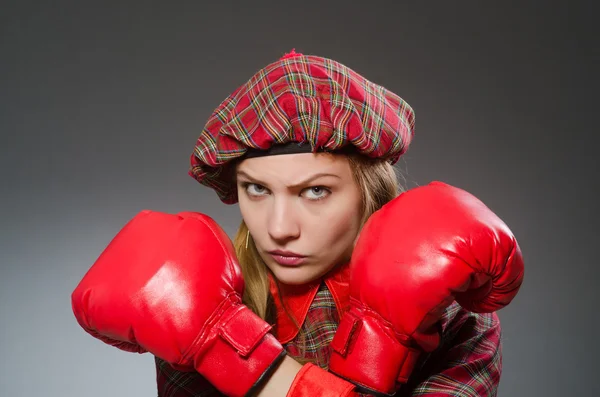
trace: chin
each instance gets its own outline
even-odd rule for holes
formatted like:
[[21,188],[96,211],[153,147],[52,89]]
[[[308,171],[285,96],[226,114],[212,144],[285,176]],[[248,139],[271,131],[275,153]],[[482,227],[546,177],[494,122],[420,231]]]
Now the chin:
[[284,284],[291,285],[300,285],[307,284],[321,277],[323,273],[316,269],[311,269],[303,268],[303,266],[295,267],[285,267],[278,265],[271,267],[271,270],[276,279],[280,282]]

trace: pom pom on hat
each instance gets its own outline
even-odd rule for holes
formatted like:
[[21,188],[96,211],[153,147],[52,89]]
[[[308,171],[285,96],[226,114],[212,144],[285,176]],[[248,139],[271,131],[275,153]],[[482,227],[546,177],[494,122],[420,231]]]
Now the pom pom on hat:
[[285,59],[298,56],[302,56],[303,55],[295,52],[295,48],[293,48],[289,53],[283,54],[285,55],[281,58],[282,60]]
[[411,107],[397,95],[383,87],[368,80],[356,72],[334,60],[297,53],[293,50],[260,70],[246,83],[238,88],[215,109],[204,127],[191,156],[191,163],[188,174],[204,185],[213,188],[224,203],[233,204],[237,202],[237,191],[232,172],[232,162],[259,151],[269,152],[275,146],[296,143],[307,152],[329,151],[334,152],[352,149],[368,157],[385,159],[394,164],[408,148],[414,134],[414,113]]

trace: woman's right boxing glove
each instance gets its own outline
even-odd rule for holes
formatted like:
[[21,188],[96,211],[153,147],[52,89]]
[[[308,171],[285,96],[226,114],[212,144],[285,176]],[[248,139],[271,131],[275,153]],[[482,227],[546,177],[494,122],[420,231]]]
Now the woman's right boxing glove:
[[271,327],[241,302],[244,284],[233,246],[225,232],[207,215],[189,212],[175,215],[148,211],[143,211],[135,217],[120,231],[85,275],[72,294],[72,308],[79,324],[94,337],[123,350],[142,353],[150,352],[181,370],[196,370],[224,394],[230,396],[245,396],[266,379],[285,354],[283,347],[269,331]]

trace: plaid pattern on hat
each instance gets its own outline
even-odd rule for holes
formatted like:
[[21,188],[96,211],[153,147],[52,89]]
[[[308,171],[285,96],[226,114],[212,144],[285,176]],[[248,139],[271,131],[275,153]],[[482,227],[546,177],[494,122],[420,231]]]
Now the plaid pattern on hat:
[[411,107],[397,95],[383,87],[368,80],[356,72],[334,60],[292,52],[258,71],[248,82],[237,89],[217,107],[206,123],[192,153],[189,174],[202,184],[214,189],[223,203],[232,204],[237,203],[237,193],[230,169],[231,161],[242,158],[249,149],[265,150],[275,145],[293,142],[310,144],[311,151],[336,151],[351,145],[366,156],[385,159],[394,164],[408,148],[414,133],[414,113]]

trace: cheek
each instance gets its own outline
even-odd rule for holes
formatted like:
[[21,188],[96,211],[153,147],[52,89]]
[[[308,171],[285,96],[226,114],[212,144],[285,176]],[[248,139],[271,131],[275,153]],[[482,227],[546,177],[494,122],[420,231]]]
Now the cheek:
[[239,201],[240,213],[246,225],[250,231],[254,239],[257,240],[261,238],[256,234],[261,230],[266,230],[263,226],[265,217],[264,214],[264,210],[261,210],[258,206],[254,206],[250,203],[245,202],[243,199]]
[[338,247],[341,245],[345,246],[353,243],[355,237],[358,232],[360,217],[360,212],[357,205],[344,205],[346,206],[335,205],[321,217],[320,217],[314,234],[318,236],[320,243],[325,246]]

